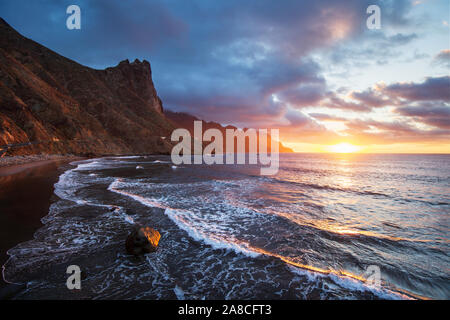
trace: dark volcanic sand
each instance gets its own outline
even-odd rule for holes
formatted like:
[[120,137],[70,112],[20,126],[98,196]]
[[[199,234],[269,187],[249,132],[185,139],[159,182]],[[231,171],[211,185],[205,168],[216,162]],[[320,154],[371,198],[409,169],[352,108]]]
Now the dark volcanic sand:
[[[53,186],[58,180],[59,175],[70,166],[68,163],[76,159],[63,159],[54,161],[43,161],[21,165],[0,168],[0,265],[4,264],[8,258],[6,254],[7,250],[22,242],[32,239],[35,231],[42,225],[41,218],[47,215],[53,193]],[[1,276],[0,285],[1,290],[6,284]]]

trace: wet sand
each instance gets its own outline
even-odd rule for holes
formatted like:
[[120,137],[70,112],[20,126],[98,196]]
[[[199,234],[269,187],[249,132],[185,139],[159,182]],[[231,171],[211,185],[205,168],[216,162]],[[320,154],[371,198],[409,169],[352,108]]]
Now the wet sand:
[[44,161],[50,161],[63,160],[73,158],[77,158],[76,156],[68,154],[69,155],[58,155],[40,154],[35,155],[11,156],[0,156],[0,168],[7,167],[15,169],[19,169],[19,171],[24,168],[22,165],[35,166],[39,166]]
[[[60,174],[71,166],[69,163],[81,158],[69,157],[56,160],[47,160],[28,163],[4,167],[0,167],[0,265],[4,264],[8,258],[7,254],[7,250],[22,242],[32,239],[34,233],[41,225],[41,218],[47,215],[54,189],[53,185],[57,182]],[[0,290],[6,286],[6,284],[1,276]]]

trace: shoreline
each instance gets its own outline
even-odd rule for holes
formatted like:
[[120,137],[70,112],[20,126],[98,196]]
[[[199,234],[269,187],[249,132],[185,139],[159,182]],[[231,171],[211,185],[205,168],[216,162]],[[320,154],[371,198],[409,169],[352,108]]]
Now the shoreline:
[[0,167],[0,177],[6,177],[14,175],[24,171],[27,170],[47,165],[55,163],[63,163],[67,162],[68,163],[74,161],[81,160],[84,158],[77,158],[73,157],[75,158],[67,158],[48,160],[44,160],[34,161],[18,164],[11,164],[6,166]]
[[[60,175],[69,168],[71,162],[85,159],[85,158],[69,155],[65,156],[55,155],[46,155],[42,156],[25,156],[5,157],[0,159],[0,187],[2,191],[0,195],[0,266],[4,265],[8,259],[7,251],[20,243],[33,239],[35,232],[42,226],[41,219],[48,214],[54,192],[54,185],[58,180]],[[0,299],[6,298],[22,287],[5,282],[2,275],[0,282]]]
[[[83,157],[76,156],[71,154],[63,155],[57,155],[40,154],[36,155],[11,156],[0,157],[0,175],[3,176],[12,174],[5,170],[5,168],[16,168],[14,167],[20,168],[23,166],[31,167],[37,166],[42,162],[46,162],[66,160],[74,159],[74,161],[78,159],[83,159]],[[13,170],[12,173],[17,172],[17,170]]]
[[[127,215],[133,215],[132,221],[140,222],[145,221],[151,221],[151,225],[155,225],[159,227],[158,230],[162,230],[161,234],[166,235],[171,235],[167,238],[164,238],[164,240],[171,239],[172,243],[177,244],[181,243],[180,239],[185,239],[186,235],[182,232],[187,232],[189,237],[194,239],[194,242],[201,242],[200,247],[207,246],[211,246],[213,250],[219,249],[220,250],[224,249],[223,244],[221,246],[215,247],[216,242],[211,243],[211,239],[215,238],[207,235],[209,234],[203,233],[200,237],[191,231],[196,229],[196,227],[201,226],[202,221],[198,220],[200,224],[193,225],[189,225],[177,224],[182,220],[176,219],[176,213],[171,213],[171,214],[158,210],[157,209],[155,213],[153,209],[158,207],[153,205],[154,201],[150,198],[148,198],[146,194],[138,192],[131,191],[126,189],[126,182],[123,186],[117,185],[117,186],[110,183],[112,181],[106,181],[109,183],[102,183],[101,185],[93,187],[95,183],[94,181],[92,186],[90,183],[90,178],[86,175],[87,180],[89,181],[88,185],[89,189],[89,193],[92,192],[99,195],[98,201],[100,201],[99,203],[103,204],[103,208],[107,207],[118,208],[127,208],[122,212],[125,216],[114,215],[119,220],[123,223],[124,222],[122,218],[127,217]],[[341,288],[342,287],[344,291],[341,292],[345,295],[345,290],[355,291],[353,281],[357,281],[366,282],[360,278],[364,276],[359,277],[360,273],[356,273],[351,269],[343,269],[344,272],[337,271],[335,272],[332,268],[330,272],[325,269],[321,271],[312,264],[311,263],[312,268],[307,264],[297,264],[282,252],[279,253],[266,251],[265,247],[261,246],[261,247],[250,245],[250,247],[245,247],[253,250],[254,247],[256,252],[261,254],[269,259],[275,258],[276,261],[280,261],[282,265],[287,264],[289,268],[296,268],[301,269],[301,274],[305,273],[310,274],[311,272],[315,274],[319,273],[326,276],[330,275],[329,279],[336,278],[339,280],[339,283],[335,283]],[[45,171],[43,168],[49,167],[48,172],[52,174],[58,173],[56,180],[60,177],[62,172],[74,167],[75,166],[64,164],[55,164],[54,161],[38,161],[40,162],[30,163],[30,165],[24,165],[14,166],[15,173],[10,173],[10,176],[14,177],[21,176],[26,174],[26,178],[29,183],[30,179],[34,177],[30,176],[31,172],[35,172],[41,170],[41,169]],[[373,293],[378,297],[382,299],[387,299],[391,292],[397,294],[403,297],[402,299],[410,298],[415,299],[431,299],[432,295],[420,295],[410,290],[407,286],[405,290],[402,285],[394,282],[388,286],[384,287],[389,294],[385,296],[383,292],[379,293]],[[116,168],[119,171],[109,172],[108,177],[117,178],[118,176],[123,177],[127,180],[127,177],[135,177],[135,172],[139,175],[143,172],[141,171],[135,171],[134,167],[136,166],[136,162],[134,162],[134,159],[128,160],[124,159],[123,161],[124,165]],[[0,300],[4,299],[13,298],[24,289],[25,285],[24,284],[0,284]],[[103,247],[99,247],[102,249],[99,251],[95,251],[98,249],[94,249],[93,253],[99,253],[95,254],[95,258],[97,259],[98,265],[103,267],[108,268],[109,262],[116,261],[114,257],[102,253],[105,251],[111,252],[108,250],[103,250]],[[80,262],[80,266],[86,264],[87,271],[90,275],[89,270],[98,270],[96,263],[92,258],[93,256],[79,257],[74,256],[74,260],[71,260],[71,263]],[[128,201],[124,206],[123,202],[112,195],[108,194],[101,196],[103,189],[104,191],[106,186],[110,186],[106,190],[113,191],[115,187],[117,187],[117,190],[122,190],[124,193],[116,192],[128,197],[132,198],[132,202],[128,203]],[[30,296],[21,295],[21,299],[26,297],[36,298],[47,297],[47,293],[52,295],[55,293],[51,293],[46,288],[44,291],[40,291],[39,287],[35,287],[38,293],[35,296],[34,293]],[[126,234],[126,228],[117,228],[117,226],[122,226],[121,224],[117,225],[115,224],[113,230],[120,230],[118,233],[114,232],[113,236],[120,241],[125,238]],[[91,210],[84,207],[78,210],[70,213],[72,214],[75,213],[75,216],[85,217],[89,217],[94,212],[86,212]],[[55,266],[52,266],[52,271],[55,274],[64,274],[63,265],[57,262]],[[73,230],[75,235],[80,230],[80,234],[82,237],[85,233],[76,227],[72,229],[68,229],[64,226],[59,226],[56,230],[67,232],[67,230]],[[28,271],[33,272],[34,268],[40,269],[42,265],[46,265],[38,261],[33,266],[33,268],[27,269],[23,269],[27,271],[22,274],[26,275]],[[95,229],[100,232],[92,233],[95,235],[101,235],[105,229],[109,233],[111,229],[109,223],[108,226],[104,229]],[[191,193],[190,186],[186,187],[180,186],[176,188],[178,193],[181,188],[181,194],[184,194],[183,189]],[[54,203],[55,199],[57,199],[53,192],[53,184],[51,184],[52,188],[51,187],[52,194],[49,198],[49,203]],[[172,246],[168,245],[168,247],[173,248],[178,248],[175,250],[181,250],[176,253],[182,253],[184,249],[178,245]],[[178,270],[178,269],[174,267],[178,265],[172,260],[167,261],[167,266],[173,267]],[[351,233],[349,234],[343,234],[342,238],[345,244],[349,242],[343,239],[354,236]],[[87,291],[88,295],[84,296],[77,296],[77,298],[84,298],[92,297],[88,294],[95,294],[95,291]],[[214,182],[213,176],[203,174],[199,176],[201,176]],[[121,247],[110,247],[114,249],[113,251],[117,253],[124,249]],[[93,171],[98,170],[102,170],[103,166],[95,165]],[[148,167],[152,167],[153,172],[161,171],[159,169],[154,169],[157,167],[152,164]],[[180,179],[178,175],[176,178],[176,183],[181,183],[186,180]],[[160,194],[167,194],[167,191],[173,191],[170,189],[163,189]],[[0,213],[3,213],[1,209],[2,201],[2,196],[0,193]],[[314,299],[319,297],[316,293],[308,297]],[[40,188],[33,185],[27,185],[33,190]],[[73,239],[68,237],[66,243],[72,243]],[[226,249],[230,249],[230,242],[224,245]],[[150,219],[148,213],[147,215],[148,210],[152,210],[152,216]],[[171,175],[170,164],[169,166],[163,165],[166,166],[169,174]],[[64,240],[67,237],[63,236],[55,238],[53,239],[60,239]],[[165,180],[160,180],[162,186],[165,181],[169,184],[169,180]],[[150,161],[142,159],[146,163],[153,163],[157,161]],[[369,197],[375,196],[379,195],[376,193],[374,194],[368,193]],[[376,234],[374,237],[377,239],[384,239]],[[254,265],[256,273],[260,265]],[[108,214],[107,219],[108,223],[114,219],[109,219],[110,217]],[[223,219],[218,219],[216,223],[222,223]],[[194,250],[198,245],[187,248]],[[234,193],[240,197],[242,195],[237,191]],[[26,201],[28,201],[28,197],[32,196],[32,194],[27,194]],[[23,262],[27,263],[28,259],[22,259],[22,263]],[[56,166],[56,170],[50,168],[52,165]],[[355,189],[344,191],[347,192],[354,192]],[[34,209],[29,212],[35,214],[36,209]],[[327,232],[327,230],[320,229],[319,233],[320,232]],[[168,269],[162,267],[161,271],[167,271]],[[1,183],[2,178],[0,175],[0,187],[3,187]],[[27,205],[24,203],[20,203],[20,205],[25,207]],[[190,260],[193,256],[188,254],[187,256]],[[179,274],[175,274],[175,276],[182,276],[183,272]],[[66,297],[64,291],[60,297]],[[55,283],[59,283],[60,278],[57,278]],[[368,291],[365,289],[363,290],[355,290],[362,292]],[[176,227],[172,229],[172,224],[175,223]],[[122,262],[119,258],[119,265],[122,266]],[[355,237],[355,239],[364,238],[365,240],[365,237]],[[127,164],[127,161],[129,161],[134,165]],[[4,226],[0,225],[0,230],[1,228],[3,233],[3,227]],[[27,248],[31,248],[33,246],[26,245]],[[75,160],[73,159],[66,159],[66,161]],[[192,175],[188,173],[186,176],[189,177]],[[229,176],[231,177],[226,179],[233,179],[233,176]],[[43,268],[41,269],[47,272],[47,269]],[[78,181],[78,179],[74,178],[73,181]],[[335,233],[331,230],[333,237]],[[331,294],[333,293],[325,292],[325,294]],[[48,208],[45,214],[44,215],[48,214]],[[99,209],[100,210],[104,210],[108,211],[108,209]],[[95,238],[99,240],[102,238],[101,237]],[[58,294],[55,294],[55,297],[58,298]],[[43,272],[38,275],[46,274]],[[97,174],[93,173],[91,174],[94,176]],[[75,190],[80,190],[79,188],[75,188]],[[121,202],[117,203],[115,202],[116,200]],[[167,224],[166,220],[171,222]],[[346,279],[351,280],[348,283]],[[361,297],[366,297],[366,295],[362,295]],[[95,208],[95,213],[96,215],[97,210]],[[257,293],[261,294],[262,290]],[[107,159],[105,160],[109,161],[112,159]],[[81,185],[86,186],[82,182]],[[179,194],[175,196],[179,198]],[[138,200],[140,199],[145,199],[142,201]],[[174,204],[174,208],[178,207]],[[192,250],[184,250],[190,252]],[[230,264],[232,266],[232,258]],[[56,234],[61,234],[57,231]],[[275,271],[274,275],[278,274]],[[341,283],[341,280],[346,281]],[[164,218],[158,217],[160,215]],[[135,271],[130,270],[131,273]],[[215,292],[211,294],[214,296]],[[437,290],[438,294],[441,293]],[[114,183],[117,180],[115,178]],[[67,185],[71,185],[69,182]],[[254,258],[251,255],[250,258]],[[15,282],[19,283],[19,280]],[[372,294],[371,292],[366,294]],[[80,160],[82,158],[77,158]],[[340,235],[336,237],[341,237]],[[225,256],[228,254],[226,252]],[[25,277],[21,279],[26,279]],[[119,162],[122,163],[122,160]],[[129,222],[129,220],[125,219],[126,220]],[[70,224],[65,225],[69,226]],[[285,295],[288,296],[290,297],[290,295]],[[27,223],[29,222],[27,219]],[[214,223],[212,226],[214,227]],[[166,231],[170,230],[170,232]],[[9,279],[13,279],[12,277]],[[145,206],[142,208],[140,207]],[[231,250],[235,251],[234,249]],[[22,278],[15,278],[20,279]]]

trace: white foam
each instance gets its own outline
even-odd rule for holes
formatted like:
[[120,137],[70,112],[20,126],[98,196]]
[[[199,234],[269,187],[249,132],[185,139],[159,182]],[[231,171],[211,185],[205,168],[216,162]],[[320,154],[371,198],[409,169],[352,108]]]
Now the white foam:
[[142,157],[140,156],[120,156],[116,157],[113,157],[113,159],[137,159]]
[[246,247],[245,243],[238,243],[233,240],[233,236],[228,235],[227,238],[223,236],[212,233],[205,233],[198,225],[191,223],[189,218],[193,213],[189,211],[171,208],[166,205],[160,200],[147,198],[119,189],[120,185],[123,183],[120,179],[116,179],[108,188],[108,190],[127,196],[137,201],[146,206],[164,209],[164,213],[181,229],[188,233],[190,237],[197,241],[206,243],[215,249],[223,249],[235,251],[235,252],[244,254],[251,257],[256,257],[260,255],[260,253],[255,252]]
[[[167,198],[154,198],[146,196],[142,196],[128,190],[133,189],[144,191],[149,190],[156,193],[160,189],[166,193],[171,193],[172,189],[166,188],[172,188],[180,193],[181,189],[179,184],[157,184],[140,182],[125,182],[117,178],[109,187],[109,190],[129,197],[137,201],[146,206],[160,208],[164,209],[164,213],[182,230],[183,230],[193,239],[211,246],[214,249],[221,249],[230,250],[251,257],[256,257],[265,253],[256,252],[244,241],[238,241],[233,235],[233,229],[228,229],[227,224],[232,217],[233,211],[238,216],[242,217],[249,213],[247,208],[233,206],[232,210],[225,213],[220,211],[216,211],[214,216],[210,216],[205,212],[196,212],[184,209],[174,208],[171,200]],[[310,282],[315,282],[317,277],[326,278],[342,288],[346,288],[351,291],[370,292],[383,299],[404,299],[409,297],[384,288],[374,288],[359,280],[348,277],[344,275],[330,274],[324,274],[305,269],[295,266],[289,265],[292,271],[307,277]],[[234,182],[224,181],[215,181],[212,183],[216,186],[220,185],[219,191],[224,191],[223,187],[227,186],[233,188],[240,187],[245,181]],[[175,203],[181,204],[184,200],[187,207],[193,208],[197,207],[197,203],[192,203],[187,199],[183,199],[183,194],[178,194],[176,198]],[[198,188],[202,186],[202,182],[196,183]],[[193,189],[191,183],[189,189]]]
[[181,229],[187,232],[190,237],[197,241],[206,243],[215,249],[222,249],[235,251],[235,252],[244,254],[250,257],[256,257],[261,254],[253,251],[252,251],[243,244],[239,244],[233,241],[233,237],[231,236],[227,239],[220,236],[215,236],[212,234],[207,234],[201,231],[194,226],[190,225],[187,221],[183,219],[183,215],[190,213],[188,212],[169,208],[165,209],[165,214]]
[[339,287],[348,289],[352,292],[356,291],[363,292],[370,292],[375,295],[382,299],[392,299],[396,300],[407,299],[411,299],[411,298],[398,292],[394,292],[386,288],[380,287],[375,287],[367,284],[362,281],[343,275],[338,276],[338,275],[332,273],[326,274],[321,273],[303,269],[292,265],[289,265],[290,270],[295,273],[307,277],[310,282],[314,282],[318,278],[328,278],[338,285]]

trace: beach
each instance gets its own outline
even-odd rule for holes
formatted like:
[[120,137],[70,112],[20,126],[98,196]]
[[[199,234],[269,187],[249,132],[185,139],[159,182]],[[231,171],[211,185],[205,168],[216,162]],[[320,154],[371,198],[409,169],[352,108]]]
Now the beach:
[[[450,292],[445,267],[448,263],[446,230],[449,206],[448,191],[449,157],[444,155],[342,155],[294,154],[280,156],[280,173],[271,177],[259,176],[259,166],[203,165],[173,165],[168,156],[105,157],[76,162],[74,166],[60,166],[51,178],[43,172],[32,182],[32,175],[24,178],[29,189],[23,199],[32,198],[30,192],[46,189],[37,183],[54,185],[54,195],[42,195],[41,211],[28,209],[33,213],[34,225],[30,226],[23,203],[16,210],[18,220],[10,229],[19,229],[25,219],[29,233],[23,232],[21,241],[14,234],[15,243],[10,242],[9,259],[4,268],[4,277],[10,282],[28,285],[16,292],[13,299],[371,299],[448,298]],[[125,238],[136,225],[150,226],[162,234],[157,252],[138,257],[127,255],[125,248]],[[80,290],[68,290],[66,286],[66,268],[70,265],[79,265],[84,275]],[[368,270],[380,269],[381,284],[376,287],[367,282]],[[25,203],[10,189],[11,198]],[[439,171],[435,163],[440,163],[442,167]]]
[[[53,193],[53,186],[58,180],[59,175],[69,167],[69,162],[82,159],[74,156],[46,156],[32,156],[4,157],[0,159],[0,264],[3,265],[7,259],[7,250],[18,244],[32,239],[35,231],[42,225],[41,218],[47,215]],[[0,284],[0,291],[6,284],[2,277]]]

